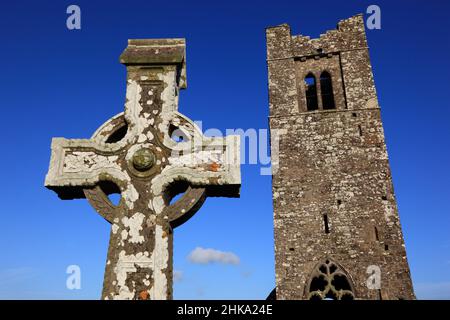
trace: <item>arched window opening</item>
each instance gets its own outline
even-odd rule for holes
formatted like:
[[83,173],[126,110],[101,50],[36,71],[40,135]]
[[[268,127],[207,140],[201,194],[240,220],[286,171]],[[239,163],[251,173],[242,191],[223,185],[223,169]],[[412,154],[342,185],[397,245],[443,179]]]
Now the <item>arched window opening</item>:
[[335,109],[335,105],[333,92],[331,76],[327,71],[323,71],[320,77],[321,94],[322,98],[322,105],[324,110]]
[[309,285],[307,298],[311,300],[354,300],[354,294],[351,283],[346,274],[339,265],[327,259],[324,263],[319,264],[313,272]]
[[306,97],[307,110],[310,111],[319,109],[318,108],[318,100],[317,95],[316,80],[313,74],[309,73],[304,79],[304,81]]

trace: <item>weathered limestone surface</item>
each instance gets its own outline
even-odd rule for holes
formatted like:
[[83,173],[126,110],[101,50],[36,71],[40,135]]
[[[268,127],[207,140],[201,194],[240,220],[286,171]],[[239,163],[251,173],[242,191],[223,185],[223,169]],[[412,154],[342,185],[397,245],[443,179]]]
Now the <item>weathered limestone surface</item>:
[[[172,299],[172,266],[173,228],[185,222],[198,210],[207,196],[239,196],[240,182],[239,135],[216,138],[204,137],[198,127],[188,118],[177,111],[179,90],[186,87],[185,39],[147,39],[142,40],[129,40],[128,46],[119,59],[127,68],[127,85],[125,111],[110,119],[95,132],[91,139],[75,139],[53,138],[49,172],[46,177],[45,186],[57,192],[61,199],[87,198],[91,204],[111,225],[110,241],[104,279],[102,299]],[[115,207],[106,196],[116,192],[121,194],[120,203]],[[181,191],[185,194],[177,201],[170,204],[171,199]]]
[[[415,299],[414,295],[396,203],[380,114],[369,57],[362,16],[358,15],[340,22],[337,30],[329,31],[318,39],[301,36],[292,36],[288,25],[267,28],[267,52],[269,79],[270,130],[286,130],[287,134],[281,135],[279,149],[279,168],[273,177],[273,192],[276,266],[276,295],[278,299],[346,299]],[[325,71],[331,75],[335,107],[331,110],[323,110],[321,75]],[[307,111],[305,75],[311,74],[315,75],[319,110]],[[367,268],[373,264],[381,269],[381,289],[370,289],[367,285]]]

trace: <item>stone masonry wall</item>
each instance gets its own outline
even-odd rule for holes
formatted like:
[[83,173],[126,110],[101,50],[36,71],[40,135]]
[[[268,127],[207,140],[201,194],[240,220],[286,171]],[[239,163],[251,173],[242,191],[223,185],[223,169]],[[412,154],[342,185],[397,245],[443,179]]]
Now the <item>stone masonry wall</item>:
[[[311,277],[320,262],[331,260],[349,280],[355,299],[415,299],[414,295],[396,203],[382,125],[369,58],[362,17],[359,15],[340,22],[337,30],[329,31],[318,39],[301,36],[291,36],[289,26],[283,25],[267,29],[270,115],[270,130],[286,130],[280,139],[279,152],[279,167],[273,178],[273,192],[277,299],[308,299]],[[334,94],[337,108],[333,110],[306,111],[306,101],[302,89],[304,76],[309,72],[319,75],[324,69],[332,74]],[[381,271],[381,289],[370,289],[367,284],[369,266],[378,266]]]

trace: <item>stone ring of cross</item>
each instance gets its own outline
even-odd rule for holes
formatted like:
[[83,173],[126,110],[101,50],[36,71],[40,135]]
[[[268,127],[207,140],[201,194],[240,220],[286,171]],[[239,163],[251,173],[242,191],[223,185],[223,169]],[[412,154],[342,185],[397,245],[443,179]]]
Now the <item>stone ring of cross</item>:
[[[158,138],[156,134],[154,143],[130,143],[127,151],[122,153],[123,166],[129,174],[132,180],[136,180],[135,184],[139,184],[138,179],[149,189],[149,183],[157,174],[161,173],[163,165],[166,165],[171,153],[175,153],[170,147],[166,147]],[[206,188],[201,186],[191,186],[184,180],[181,178],[166,186],[163,194],[164,208],[161,215],[169,221],[172,228],[174,228],[190,218],[202,205],[206,198]],[[106,178],[91,188],[83,188],[83,193],[93,207],[107,220],[112,223],[114,219],[122,210],[126,209],[127,203],[127,195],[122,196],[118,205],[113,205],[107,196],[113,193],[120,193],[123,191],[119,186],[121,182],[116,180],[112,177]],[[104,144],[116,143],[125,138],[128,127],[123,112],[109,120],[98,129],[94,134],[91,139]],[[170,204],[172,199],[179,193],[183,193],[183,196],[174,203]],[[187,120],[183,127],[194,127]],[[128,191],[126,187],[124,191]]]
[[[129,40],[128,46],[119,59],[127,68],[127,81],[125,111],[108,120],[88,139],[53,138],[49,171],[46,177],[45,185],[63,199],[87,198],[90,203],[111,225],[110,241],[102,295],[103,299],[172,299],[172,276],[173,229],[188,220],[201,206],[207,196],[239,197],[240,182],[239,136],[205,137],[196,124],[178,111],[179,90],[186,88],[185,39],[148,39],[143,40]],[[120,193],[121,199],[116,206],[107,197],[113,193]],[[185,192],[177,201],[172,201],[175,195]]]

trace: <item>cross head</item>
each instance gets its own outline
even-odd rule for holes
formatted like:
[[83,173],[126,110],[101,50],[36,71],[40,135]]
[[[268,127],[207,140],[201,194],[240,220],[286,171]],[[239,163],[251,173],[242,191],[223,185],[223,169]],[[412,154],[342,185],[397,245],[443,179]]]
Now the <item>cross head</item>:
[[[51,159],[44,186],[55,191],[61,199],[86,198],[99,214],[111,224],[111,229],[102,295],[102,299],[171,299],[173,278],[172,256],[173,252],[173,229],[188,220],[202,205],[207,196],[238,197],[241,184],[239,150],[240,136],[206,137],[195,123],[178,111],[179,90],[186,87],[185,39],[137,39],[128,41],[128,46],[120,57],[120,62],[127,67],[127,79],[125,111],[107,120],[89,139],[52,138]],[[121,199],[115,206],[107,196],[113,193],[120,193]],[[181,197],[174,201],[174,197],[181,193]]]

